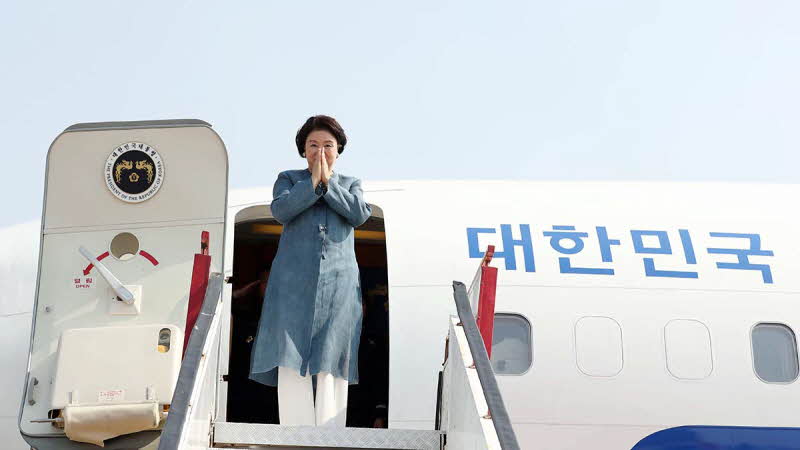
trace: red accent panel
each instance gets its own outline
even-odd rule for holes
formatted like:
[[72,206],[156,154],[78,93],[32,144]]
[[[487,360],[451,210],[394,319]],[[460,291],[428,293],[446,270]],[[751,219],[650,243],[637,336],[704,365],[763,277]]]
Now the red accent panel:
[[496,284],[498,268],[485,266],[480,269],[482,272],[481,277],[477,319],[477,324],[484,341],[488,356],[491,358],[495,307]]
[[141,255],[150,261],[154,266],[159,264],[159,263],[154,256],[143,250],[140,250],[139,254]]
[[183,353],[185,353],[189,341],[190,335],[201,309],[208,283],[210,268],[211,257],[209,255],[195,254],[194,259],[188,304],[186,326],[184,336],[184,340]]

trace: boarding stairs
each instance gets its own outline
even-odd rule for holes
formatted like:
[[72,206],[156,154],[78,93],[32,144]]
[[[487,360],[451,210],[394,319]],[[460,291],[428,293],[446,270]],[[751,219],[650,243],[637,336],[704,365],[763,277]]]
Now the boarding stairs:
[[[491,350],[496,269],[488,266],[493,250],[490,246],[469,290],[462,282],[453,281],[453,295],[458,314],[449,318],[449,329],[444,350],[444,359],[438,382],[435,421],[432,428],[422,430],[391,428],[385,429],[348,427],[300,426],[228,422],[216,418],[218,391],[220,387],[219,364],[224,278],[219,272],[208,273],[210,257],[207,252],[207,233],[203,233],[203,254],[196,254],[187,319],[189,335],[171,401],[166,404],[162,420],[157,429],[119,435],[104,444],[108,450],[134,449],[161,450],[204,450],[222,448],[255,449],[261,448],[284,449],[408,449],[430,450],[467,449],[515,449],[519,448],[492,369],[487,349]],[[87,449],[93,446],[61,437],[27,437],[28,441],[37,449]],[[65,419],[58,417],[41,420],[64,426]]]
[[220,296],[224,280],[221,273],[210,274],[202,306],[191,333],[168,417],[159,442],[158,450],[180,450],[217,448],[334,449],[519,449],[490,364],[485,342],[491,343],[491,329],[494,307],[494,288],[496,281],[496,268],[488,267],[494,250],[490,245],[468,292],[464,283],[453,281],[453,289],[458,315],[450,318],[448,338],[445,347],[445,359],[439,379],[435,430],[316,427],[224,422],[214,420],[214,399],[217,385],[215,351],[219,344]]

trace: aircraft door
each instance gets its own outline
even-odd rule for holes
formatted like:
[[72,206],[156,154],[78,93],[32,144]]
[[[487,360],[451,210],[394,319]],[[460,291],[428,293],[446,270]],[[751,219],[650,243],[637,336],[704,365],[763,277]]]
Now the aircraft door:
[[97,425],[107,428],[100,417],[110,411],[128,418],[122,434],[158,428],[170,403],[180,366],[194,256],[200,252],[202,232],[209,232],[210,272],[222,272],[228,180],[228,163],[225,145],[209,124],[198,120],[88,123],[69,127],[54,140],[47,155],[39,264],[26,390],[20,413],[20,429],[29,444],[37,437],[86,436],[85,424],[97,419]]

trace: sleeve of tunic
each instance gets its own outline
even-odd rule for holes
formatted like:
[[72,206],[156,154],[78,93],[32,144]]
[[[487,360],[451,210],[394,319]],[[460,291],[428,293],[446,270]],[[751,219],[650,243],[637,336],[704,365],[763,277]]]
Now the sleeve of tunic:
[[292,185],[292,181],[285,172],[281,172],[278,177],[274,185],[273,192],[273,199],[270,206],[273,217],[281,224],[285,224],[289,222],[297,215],[315,203],[321,195],[319,189],[313,189],[311,179],[301,179]]
[[331,179],[328,184],[328,188],[323,197],[329,206],[346,219],[353,227],[357,227],[364,223],[371,216],[371,206],[364,201],[361,185],[361,180],[356,178],[350,186],[349,190],[342,187],[338,182],[338,177]]

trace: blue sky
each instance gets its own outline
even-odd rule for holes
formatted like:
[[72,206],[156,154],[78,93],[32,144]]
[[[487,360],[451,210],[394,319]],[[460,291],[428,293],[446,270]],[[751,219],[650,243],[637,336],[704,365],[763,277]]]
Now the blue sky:
[[323,112],[339,119],[351,138],[338,169],[365,179],[714,180],[797,183],[800,106],[800,3],[793,1],[575,1],[541,2],[527,0],[487,2],[443,1],[363,2],[19,2],[3,4],[0,16],[0,102],[0,126],[6,170],[0,180],[4,208],[0,212],[0,227],[40,217],[46,150],[54,137],[73,122],[197,118],[210,122],[228,145],[232,188],[272,184],[279,170],[305,167],[293,148],[294,133],[308,116]]

